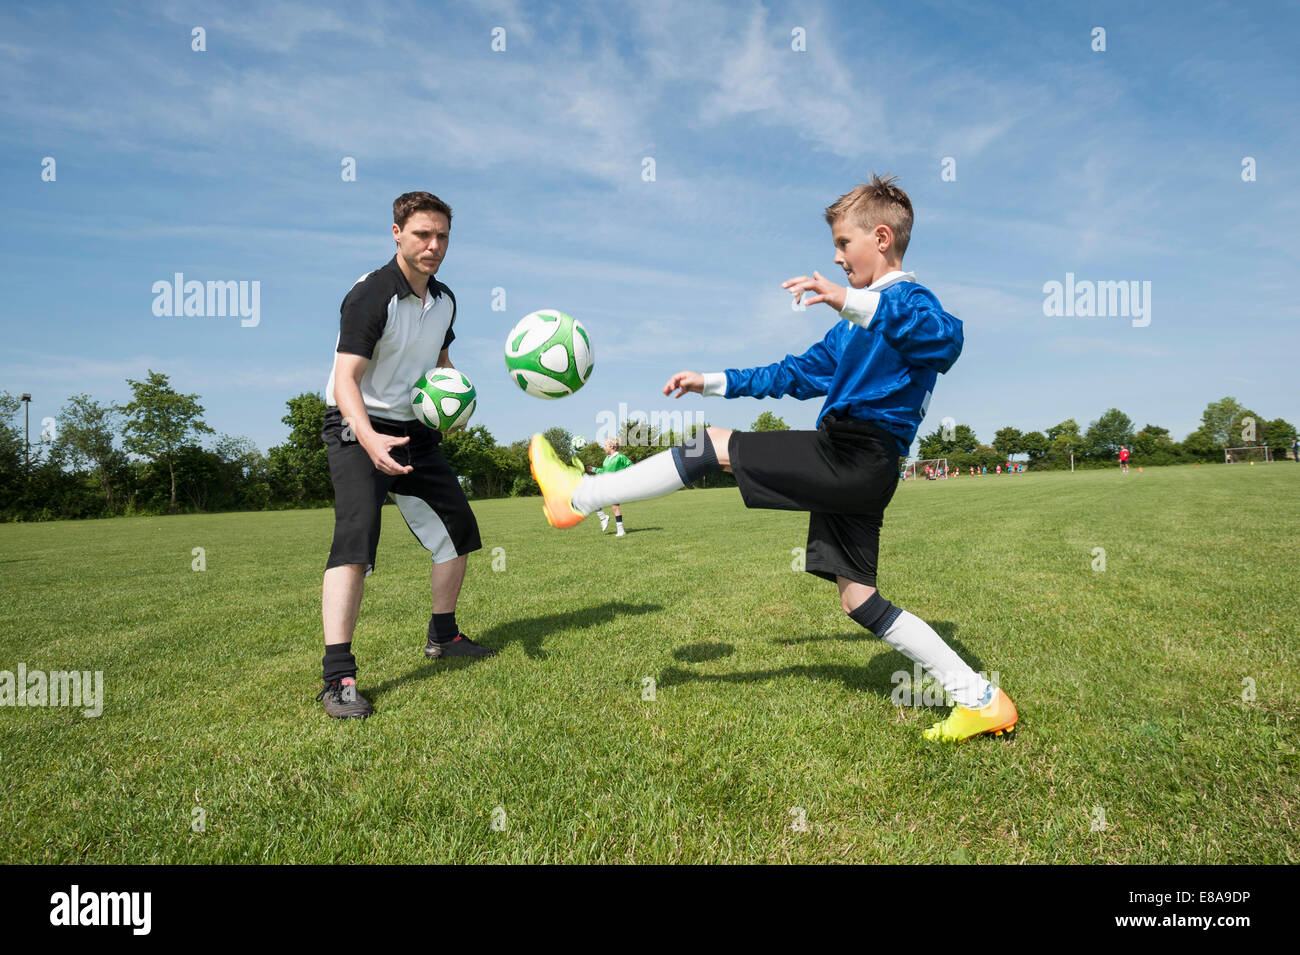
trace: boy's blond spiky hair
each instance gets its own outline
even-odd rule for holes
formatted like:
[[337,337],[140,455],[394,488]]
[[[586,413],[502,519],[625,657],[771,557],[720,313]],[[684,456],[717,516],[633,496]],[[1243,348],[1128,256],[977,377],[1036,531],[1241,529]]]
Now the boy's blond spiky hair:
[[897,176],[889,175],[883,179],[873,172],[869,184],[861,184],[839,198],[825,210],[825,220],[833,227],[838,220],[848,217],[852,223],[869,232],[880,224],[888,225],[894,236],[892,248],[900,260],[906,252],[913,222],[913,207],[907,194],[897,185]]

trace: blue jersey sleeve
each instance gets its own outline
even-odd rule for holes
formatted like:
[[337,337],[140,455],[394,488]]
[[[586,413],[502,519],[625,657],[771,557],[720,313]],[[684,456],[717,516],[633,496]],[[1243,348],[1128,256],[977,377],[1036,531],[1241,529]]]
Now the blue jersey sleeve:
[[910,364],[945,373],[959,357],[964,343],[964,338],[961,321],[945,311],[932,293],[915,283],[901,283],[883,291],[876,310],[868,329],[877,333]]
[[747,369],[727,369],[727,398],[748,396],[757,398],[791,396],[801,399],[823,396],[828,393],[841,349],[839,338],[841,327],[837,326],[831,329],[823,339],[800,356],[788,355],[782,361],[766,366]]

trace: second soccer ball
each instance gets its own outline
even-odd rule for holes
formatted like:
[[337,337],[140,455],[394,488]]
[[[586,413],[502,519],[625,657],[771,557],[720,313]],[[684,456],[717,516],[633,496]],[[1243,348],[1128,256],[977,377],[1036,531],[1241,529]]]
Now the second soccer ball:
[[505,360],[512,378],[520,388],[529,394],[541,398],[553,399],[573,394],[589,379],[593,365],[593,355],[589,337],[582,324],[565,313],[550,309],[543,309],[526,315],[510,332],[505,347]]

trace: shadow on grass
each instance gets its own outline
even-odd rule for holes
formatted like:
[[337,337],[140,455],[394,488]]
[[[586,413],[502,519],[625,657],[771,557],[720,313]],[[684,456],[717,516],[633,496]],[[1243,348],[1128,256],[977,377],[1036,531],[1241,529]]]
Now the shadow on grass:
[[[784,638],[780,637],[772,638],[771,642],[785,646],[790,646],[808,643],[837,641],[858,642],[865,640],[870,641],[879,639],[866,628],[859,628],[849,632],[828,636],[794,637]],[[926,621],[945,641],[957,649],[955,642],[956,625],[948,621]]]
[[[901,683],[896,674],[903,673],[909,682],[915,674],[914,662],[897,650],[875,656],[864,665],[825,663],[787,666],[778,668],[730,673],[704,674],[674,666],[662,672],[658,680],[659,688],[695,682],[710,683],[753,684],[794,677],[818,681],[833,680],[856,692],[874,692],[888,700]],[[976,671],[984,670],[983,662],[952,636],[956,628],[952,623],[940,621],[930,624],[958,654]],[[676,659],[694,662],[718,657],[694,656],[702,647],[719,646],[730,649],[729,645],[696,644],[680,648],[673,653]],[[827,640],[862,641],[858,632],[835,637],[812,637],[776,641],[786,645]],[[868,639],[876,639],[863,629]]]
[[661,531],[662,527],[657,526],[639,527],[625,527],[625,536],[637,533],[656,531]]
[[734,646],[726,643],[703,642],[680,647],[673,651],[673,658],[683,662],[704,662],[729,656],[734,652]]
[[[661,611],[663,607],[657,604],[638,604],[617,601],[564,613],[559,613],[504,623],[481,633],[470,634],[473,640],[500,652],[513,642],[521,642],[526,655],[531,659],[544,660],[547,656],[542,647],[545,639],[555,632],[593,627],[624,617]],[[404,675],[363,690],[373,700],[406,683],[451,673],[479,663],[490,662],[490,658],[476,658],[459,657],[424,662]]]

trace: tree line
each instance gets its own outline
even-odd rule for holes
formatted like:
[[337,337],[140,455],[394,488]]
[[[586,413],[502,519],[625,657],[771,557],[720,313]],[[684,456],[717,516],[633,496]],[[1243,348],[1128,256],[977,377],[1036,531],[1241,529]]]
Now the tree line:
[[[304,392],[288,400],[282,422],[290,429],[286,440],[263,454],[248,437],[216,433],[204,421],[199,395],[176,392],[167,375],[150,370],[144,380],[126,379],[133,397],[123,405],[102,404],[86,394],[73,395],[39,441],[27,446],[20,397],[0,391],[0,521],[40,520],[176,513],[323,507],[332,505],[333,495],[322,432],[326,407],[319,393]],[[1207,406],[1199,428],[1181,442],[1174,442],[1166,429],[1149,424],[1135,433],[1130,418],[1112,408],[1082,432],[1073,418],[1038,433],[1003,427],[986,446],[966,424],[937,429],[920,440],[921,458],[947,458],[953,467],[994,466],[1014,455],[1027,454],[1031,468],[1068,468],[1071,452],[1078,467],[1112,465],[1121,444],[1131,448],[1135,464],[1153,465],[1222,460],[1224,447],[1269,443],[1281,458],[1297,431],[1284,419],[1266,420],[1228,397]],[[538,494],[528,466],[527,438],[501,445],[483,425],[445,435],[441,449],[472,500]],[[682,434],[657,432],[649,423],[633,419],[619,424],[622,449],[633,463],[691,437],[700,425]],[[564,457],[576,456],[583,465],[598,466],[606,456],[602,446],[590,441],[574,455],[569,431],[555,426],[543,433]],[[749,428],[756,431],[788,429],[782,419],[764,410]],[[706,487],[735,486],[732,475],[717,472],[696,485]]]
[[[288,400],[282,422],[290,429],[286,440],[263,454],[248,437],[216,433],[204,420],[200,396],[175,391],[167,375],[150,370],[144,380],[126,379],[133,398],[123,405],[102,404],[84,393],[70,397],[49,429],[27,448],[20,397],[0,391],[0,522],[176,513],[325,507],[333,504],[333,491],[322,433],[326,406],[321,394],[304,392]],[[527,438],[501,446],[484,426],[445,435],[441,448],[471,499],[539,494],[528,465]],[[643,421],[622,422],[618,436],[626,454],[634,463],[694,434],[660,433]],[[544,432],[564,457],[577,456],[584,465],[598,466],[606,456],[602,447],[591,441],[574,456],[569,431],[556,427]],[[696,486],[735,486],[732,476],[718,473]]]
[[1022,432],[1012,426],[998,429],[989,445],[980,442],[972,429],[965,425],[937,429],[920,440],[919,458],[947,458],[950,466],[963,468],[987,466],[990,470],[1014,456],[1025,455],[1031,470],[1057,470],[1074,468],[1114,467],[1121,447],[1129,448],[1134,466],[1156,466],[1189,463],[1223,462],[1225,449],[1233,447],[1261,447],[1268,445],[1276,459],[1286,458],[1298,433],[1293,425],[1281,418],[1269,420],[1244,406],[1229,396],[1208,404],[1202,414],[1202,423],[1181,442],[1174,441],[1168,429],[1148,423],[1135,432],[1133,420],[1120,410],[1112,407],[1082,430],[1073,417],[1041,431]]

